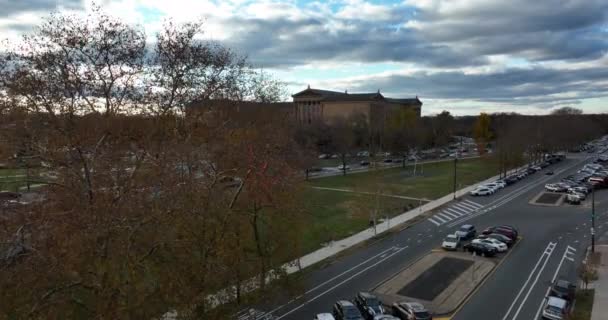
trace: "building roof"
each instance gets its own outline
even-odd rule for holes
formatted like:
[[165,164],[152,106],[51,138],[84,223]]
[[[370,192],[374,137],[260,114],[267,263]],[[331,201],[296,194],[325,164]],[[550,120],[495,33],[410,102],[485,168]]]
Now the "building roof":
[[353,93],[333,91],[327,90],[315,89],[308,87],[308,88],[291,96],[294,98],[305,96],[317,96],[322,99],[320,100],[327,101],[385,101],[390,103],[407,104],[417,104],[421,105],[423,103],[417,98],[388,98],[383,96],[380,91],[372,93]]

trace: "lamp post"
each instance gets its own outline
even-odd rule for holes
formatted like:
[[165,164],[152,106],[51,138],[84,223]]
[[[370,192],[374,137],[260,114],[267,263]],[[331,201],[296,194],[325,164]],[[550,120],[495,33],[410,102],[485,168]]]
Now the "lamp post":
[[595,203],[595,185],[593,185],[592,190],[592,202],[591,221],[591,252],[595,252]]
[[453,199],[456,199],[456,191],[457,167],[457,159],[458,161],[457,155],[454,159],[454,168],[453,185]]

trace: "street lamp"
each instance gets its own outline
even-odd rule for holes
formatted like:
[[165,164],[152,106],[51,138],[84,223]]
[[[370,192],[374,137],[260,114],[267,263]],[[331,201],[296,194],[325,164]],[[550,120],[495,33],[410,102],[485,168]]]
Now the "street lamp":
[[456,191],[457,167],[457,159],[458,161],[457,155],[454,159],[454,168],[453,185],[453,199],[456,199]]
[[591,251],[595,253],[595,228],[594,230],[595,224],[595,183],[592,187],[592,202],[591,221]]

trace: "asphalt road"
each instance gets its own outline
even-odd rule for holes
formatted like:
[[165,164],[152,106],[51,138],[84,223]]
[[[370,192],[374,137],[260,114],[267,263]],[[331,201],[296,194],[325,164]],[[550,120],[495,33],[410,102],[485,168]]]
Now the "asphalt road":
[[[470,298],[453,319],[500,319],[504,320],[533,319],[540,308],[551,280],[555,277],[564,277],[572,280],[576,279],[576,268],[590,243],[590,212],[589,201],[579,206],[564,205],[559,207],[532,206],[528,202],[542,191],[545,183],[558,181],[563,177],[580,169],[587,160],[588,154],[570,156],[565,160],[527,178],[488,197],[464,197],[448,205],[449,210],[439,210],[415,225],[349,252],[327,264],[306,272],[305,279],[306,292],[295,299],[279,298],[260,308],[258,315],[271,314],[277,319],[311,319],[316,313],[330,312],[334,302],[340,299],[351,299],[360,291],[368,290],[440,245],[442,238],[466,222],[474,224],[480,232],[486,227],[498,224],[508,224],[517,226],[523,239],[505,261]],[[608,189],[596,193],[596,227],[599,234],[608,229]],[[543,174],[548,170],[554,171],[556,175],[548,176]]]

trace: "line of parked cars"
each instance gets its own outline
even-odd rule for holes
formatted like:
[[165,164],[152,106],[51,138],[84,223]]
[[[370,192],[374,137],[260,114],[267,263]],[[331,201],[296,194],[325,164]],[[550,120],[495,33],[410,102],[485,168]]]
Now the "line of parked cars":
[[558,279],[551,288],[549,295],[545,301],[543,306],[542,319],[561,320],[566,318],[574,299],[576,286],[565,280]]
[[317,320],[432,320],[432,316],[422,304],[417,302],[399,302],[395,303],[391,306],[385,306],[379,298],[373,294],[368,292],[359,292],[353,301],[347,300],[339,300],[333,306],[332,313],[319,313],[312,319]]
[[[515,183],[555,163],[560,161],[565,158],[565,154],[552,154],[545,157],[546,160],[540,163],[534,165],[530,164],[527,168],[496,181],[478,186],[473,190],[468,193],[473,196],[486,196],[491,195],[506,187]],[[553,172],[549,170],[545,173],[552,174]]]
[[586,164],[582,169],[578,170],[576,174],[570,175],[564,178],[560,182],[554,183],[549,183],[545,185],[545,190],[550,192],[563,193],[567,194],[565,201],[572,204],[579,204],[586,199],[587,195],[595,188],[603,188],[608,187],[608,168],[600,164],[595,163],[593,164]]
[[517,240],[519,233],[515,227],[508,225],[502,225],[490,227],[485,229],[478,235],[475,226],[468,224],[464,224],[453,234],[448,234],[442,243],[442,248],[446,250],[457,250],[461,247],[466,251],[485,257],[492,257],[499,253],[506,252]]

